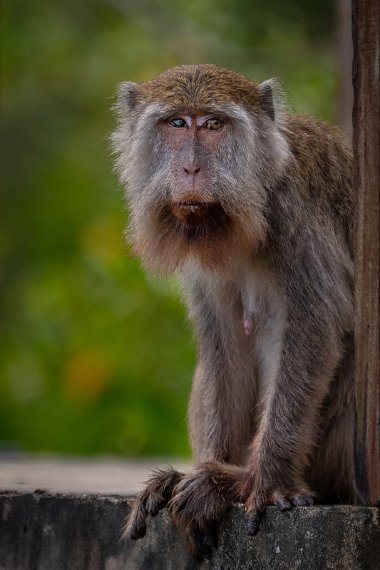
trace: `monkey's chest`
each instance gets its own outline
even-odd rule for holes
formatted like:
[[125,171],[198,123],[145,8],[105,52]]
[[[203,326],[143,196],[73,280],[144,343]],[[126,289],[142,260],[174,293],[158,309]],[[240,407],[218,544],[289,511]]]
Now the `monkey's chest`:
[[280,365],[281,350],[286,320],[286,308],[284,299],[276,284],[274,277],[269,269],[262,265],[258,265],[244,271],[241,277],[240,286],[240,292],[242,311],[239,324],[247,337],[248,353],[248,358],[252,359],[252,365],[256,372],[256,383],[259,398],[263,397],[266,389],[277,372]]
[[285,312],[285,305],[283,297],[279,290],[272,272],[262,264],[258,264],[254,266],[246,268],[240,276],[240,294],[243,311],[242,318],[242,326],[247,337],[259,333],[263,329],[272,331],[275,335],[278,329],[284,324]]

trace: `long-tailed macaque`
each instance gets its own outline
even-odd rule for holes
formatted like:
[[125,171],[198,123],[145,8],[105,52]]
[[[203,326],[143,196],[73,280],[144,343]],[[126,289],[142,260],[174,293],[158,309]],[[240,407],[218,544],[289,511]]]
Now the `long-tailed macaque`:
[[181,281],[197,341],[198,357],[189,409],[190,434],[195,464],[194,473],[182,474],[170,468],[155,473],[134,503],[125,534],[136,539],[145,535],[147,518],[167,505],[179,526],[185,530],[194,554],[208,557],[214,544],[214,525],[233,502],[245,503],[249,533],[256,534],[266,505],[276,504],[281,510],[313,504],[313,500],[333,502],[353,501],[353,359],[353,293],[351,152],[339,130],[306,116],[290,116],[284,108],[276,81],[270,80],[257,84],[236,73],[210,65],[191,65],[170,69],[145,84],[122,83],[117,104],[119,123],[113,139],[120,179],[125,184],[130,211],[128,235],[146,268],[161,275],[176,271]]

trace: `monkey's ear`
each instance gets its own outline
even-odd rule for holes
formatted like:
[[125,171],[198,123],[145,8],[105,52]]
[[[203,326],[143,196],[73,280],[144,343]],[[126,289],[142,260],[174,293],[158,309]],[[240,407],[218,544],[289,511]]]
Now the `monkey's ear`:
[[138,97],[139,85],[138,83],[130,82],[126,81],[121,83],[118,87],[117,96],[118,106],[121,108],[127,106],[128,109],[133,109],[136,104]]
[[280,107],[281,93],[281,89],[279,83],[274,79],[269,79],[259,84],[258,88],[259,87],[261,103],[262,108],[267,115],[274,121],[276,117],[276,110]]

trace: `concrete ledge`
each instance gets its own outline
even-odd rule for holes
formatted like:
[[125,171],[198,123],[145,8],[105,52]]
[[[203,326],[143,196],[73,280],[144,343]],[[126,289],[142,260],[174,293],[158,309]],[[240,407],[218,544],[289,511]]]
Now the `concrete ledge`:
[[129,511],[131,498],[116,496],[44,493],[37,491],[33,493],[3,492],[0,496],[0,570],[109,570],[128,569],[171,570],[216,569],[220,570],[271,569],[308,569],[374,570],[379,568],[380,544],[379,509],[347,506],[299,508],[287,513],[280,513],[274,508],[269,508],[259,534],[253,538],[247,536],[244,510],[237,506],[229,512],[219,529],[218,546],[211,560],[197,563],[188,555],[183,537],[175,527],[165,511],[149,521],[147,536],[138,542],[120,540],[120,531],[125,517]]

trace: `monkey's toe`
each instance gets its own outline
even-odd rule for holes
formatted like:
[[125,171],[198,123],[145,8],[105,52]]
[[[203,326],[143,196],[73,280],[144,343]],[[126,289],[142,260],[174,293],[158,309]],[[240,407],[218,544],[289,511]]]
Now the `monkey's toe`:
[[276,506],[280,511],[286,511],[291,509],[292,505],[292,504],[289,500],[284,497],[283,497],[275,502]]
[[298,507],[305,507],[312,506],[314,505],[314,501],[312,496],[304,495],[294,495],[290,500],[293,506]]
[[296,494],[292,494],[288,493],[284,494],[276,492],[272,496],[272,501],[280,511],[287,511],[295,507],[303,507],[312,506],[314,503],[311,492],[310,494],[300,492]]
[[146,520],[138,522],[134,522],[127,533],[128,537],[132,539],[133,540],[137,540],[144,537],[146,533]]
[[[314,503],[312,495],[314,494],[306,488],[301,490],[297,493],[293,493],[276,490],[269,493],[261,492],[256,495],[252,493],[248,498],[246,502],[246,506],[248,517],[247,527],[249,535],[253,536],[257,534],[260,528],[261,523],[268,505],[275,505],[282,513],[290,510],[294,507],[305,507],[312,506]],[[257,496],[262,498],[258,501]]]
[[158,494],[156,493],[150,493],[147,498],[145,508],[148,515],[155,517],[161,509],[162,510],[166,505],[169,501],[171,497],[171,492],[170,494],[162,492]]
[[146,521],[147,513],[145,507],[144,501],[142,495],[135,500],[133,505],[132,510],[127,520],[123,533],[123,538],[129,538],[133,540],[137,540],[144,537],[146,533]]

